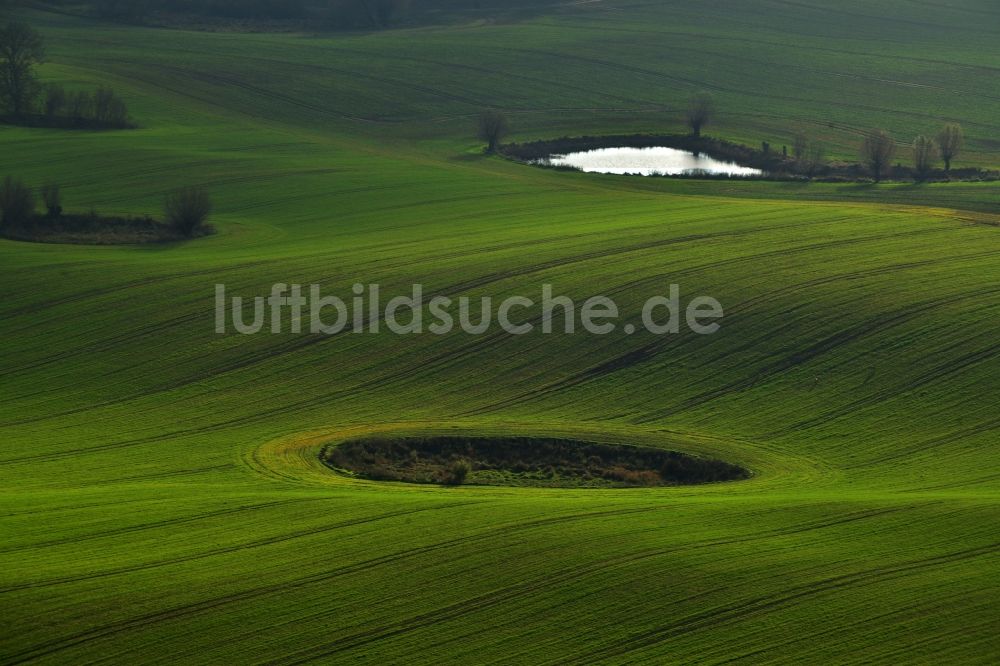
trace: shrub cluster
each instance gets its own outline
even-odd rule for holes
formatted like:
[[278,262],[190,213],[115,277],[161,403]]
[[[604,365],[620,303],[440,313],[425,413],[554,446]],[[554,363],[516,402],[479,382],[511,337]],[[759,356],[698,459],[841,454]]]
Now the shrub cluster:
[[78,127],[109,128],[122,129],[134,127],[129,117],[126,103],[110,88],[100,87],[93,92],[85,91],[68,92],[62,85],[52,84],[45,88],[41,103],[41,112],[51,125],[66,124]]
[[3,119],[27,125],[90,127],[95,128],[125,128],[132,127],[125,102],[110,88],[102,87],[93,92],[84,91],[68,92],[60,85],[41,86],[34,68],[45,60],[46,53],[44,41],[40,34],[29,25],[18,21],[9,21],[0,25],[0,106],[6,115]]

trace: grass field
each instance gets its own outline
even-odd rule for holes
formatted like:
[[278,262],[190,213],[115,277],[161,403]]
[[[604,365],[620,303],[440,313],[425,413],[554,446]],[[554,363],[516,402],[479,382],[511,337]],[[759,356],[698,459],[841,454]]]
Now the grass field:
[[[303,663],[722,663],[996,663],[1000,656],[1000,413],[1000,187],[995,183],[848,185],[700,182],[558,173],[485,157],[473,137],[475,116],[485,105],[507,109],[518,140],[597,132],[678,131],[686,97],[703,87],[715,93],[721,114],[708,133],[736,141],[781,145],[799,127],[822,139],[833,157],[854,158],[861,131],[884,126],[905,143],[954,119],[966,128],[965,165],[1000,167],[1000,10],[985,0],[846,2],[613,2],[571,5],[518,22],[464,24],[338,35],[237,35],[142,29],[41,12],[22,13],[49,41],[43,79],[74,85],[110,84],[127,99],[138,130],[96,133],[0,127],[0,173],[62,182],[67,208],[119,214],[157,213],[163,194],[182,184],[206,183],[216,202],[216,235],[187,243],[135,248],[0,242],[5,292],[0,308],[0,663]],[[399,335],[215,335],[212,308],[216,282],[238,295],[266,294],[274,282],[322,285],[344,295],[354,282],[379,283],[388,297],[416,283],[448,295],[537,295],[543,282],[572,297],[614,296],[626,321],[637,322],[643,300],[677,282],[685,295],[710,294],[727,308],[722,331],[714,336]],[[371,433],[436,434],[450,432],[573,437],[662,446],[740,463],[755,472],[749,481],[678,488],[591,490],[420,486],[352,480],[333,474],[317,458],[325,443]]]

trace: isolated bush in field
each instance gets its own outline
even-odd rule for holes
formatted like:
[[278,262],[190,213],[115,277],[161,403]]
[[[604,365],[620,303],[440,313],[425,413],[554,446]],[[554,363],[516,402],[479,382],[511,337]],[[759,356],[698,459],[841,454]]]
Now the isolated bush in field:
[[40,87],[34,72],[34,66],[44,60],[44,46],[41,36],[32,28],[26,24],[14,20],[0,28],[0,101],[13,116],[20,117],[31,111],[36,102]]
[[4,227],[19,226],[29,222],[35,212],[35,199],[31,189],[21,181],[8,176],[0,184],[0,222]]
[[446,477],[444,481],[447,485],[460,485],[464,483],[468,475],[472,470],[471,464],[466,459],[460,459],[454,461],[448,468]]
[[686,115],[686,121],[694,137],[700,137],[703,127],[709,123],[715,114],[715,108],[714,99],[710,93],[706,92],[699,92],[692,97],[689,103]]
[[67,104],[67,95],[65,89],[61,86],[57,84],[51,84],[45,88],[44,111],[45,115],[49,118],[54,118],[60,115],[64,110]]
[[47,183],[41,189],[41,196],[44,204],[47,210],[47,216],[50,218],[57,218],[62,215],[61,194],[59,184]]
[[884,176],[888,174],[896,148],[895,142],[885,130],[877,130],[867,135],[863,143],[861,154],[864,162],[869,167],[876,182],[880,182]]
[[165,213],[168,223],[185,236],[192,237],[203,227],[212,209],[212,205],[208,191],[201,187],[194,186],[181,189],[169,194],[165,202]]
[[913,147],[914,161],[914,167],[917,180],[922,181],[927,179],[933,167],[933,164],[937,156],[934,142],[925,136],[921,135],[915,139]]
[[948,124],[942,129],[937,138],[937,143],[941,158],[945,164],[945,171],[950,172],[952,160],[957,157],[960,152],[964,142],[963,130],[959,124]]
[[500,143],[509,131],[509,126],[506,118],[501,112],[494,110],[486,110],[480,114],[478,121],[478,137],[482,140],[487,142],[487,152],[491,153],[495,152]]

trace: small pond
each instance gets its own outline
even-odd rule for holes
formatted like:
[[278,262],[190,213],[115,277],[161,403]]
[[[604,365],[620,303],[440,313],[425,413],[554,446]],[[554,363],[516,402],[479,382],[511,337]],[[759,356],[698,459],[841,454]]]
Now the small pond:
[[633,148],[623,147],[596,149],[553,156],[541,161],[554,166],[569,166],[585,172],[614,174],[651,175],[722,175],[747,177],[764,175],[761,170],[715,159],[703,154],[696,154],[685,150],[663,147]]

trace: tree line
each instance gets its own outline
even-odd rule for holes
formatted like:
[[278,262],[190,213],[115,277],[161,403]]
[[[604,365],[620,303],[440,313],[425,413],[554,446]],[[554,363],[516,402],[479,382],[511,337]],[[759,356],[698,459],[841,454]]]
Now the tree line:
[[[63,211],[61,187],[55,183],[47,183],[41,187],[38,194],[24,182],[8,175],[0,183],[0,230],[4,231],[43,227],[81,218],[96,222],[103,220],[93,210],[84,215],[68,215]],[[207,189],[199,186],[189,186],[172,191],[164,197],[163,210],[165,223],[180,236],[190,238],[202,235],[207,227],[207,220],[214,207]],[[37,214],[39,194],[45,210],[43,214]],[[102,218],[105,222],[113,223],[121,218]],[[145,217],[146,221],[153,223],[151,218]]]
[[0,28],[0,104],[10,120],[22,123],[86,128],[132,128],[126,103],[111,89],[103,86],[91,92],[86,90],[68,91],[59,84],[41,85],[35,68],[45,60],[45,46],[42,37],[29,25],[16,21],[9,21]]
[[[923,135],[917,136],[912,145],[913,174],[917,181],[926,181],[930,176],[939,158],[944,162],[944,173],[950,174],[953,160],[961,153],[964,142],[963,130],[959,124],[949,123],[942,128],[933,139]],[[897,143],[886,130],[875,130],[866,135],[862,143],[861,152],[862,158],[877,183],[891,173],[892,163],[897,151]]]
[[[953,162],[960,154],[964,144],[963,130],[958,123],[947,123],[935,136],[918,135],[912,143],[912,176],[919,182],[929,180],[939,159],[944,162],[944,174],[950,174]],[[880,182],[892,173],[893,161],[897,154],[898,144],[886,130],[875,130],[864,135],[860,150],[861,162],[875,181]],[[803,132],[797,132],[792,138],[790,155],[787,145],[783,146],[779,158],[782,167],[787,168],[790,161],[796,173],[812,177],[826,167],[825,150],[821,143],[811,139]],[[717,114],[713,96],[706,92],[698,92],[690,98],[684,112],[684,121],[690,132],[690,137],[696,140],[702,139],[704,128],[712,122]],[[509,122],[503,113],[495,109],[486,109],[478,115],[477,137],[486,143],[486,153],[496,153],[510,130]],[[760,153],[766,157],[772,155],[772,146],[767,142],[763,142]]]
[[[949,122],[933,139],[923,135],[916,136],[912,146],[913,175],[920,182],[929,178],[939,157],[944,163],[945,174],[950,173],[953,160],[960,154],[964,142],[963,131],[960,125]],[[891,173],[892,162],[897,152],[897,143],[886,130],[876,130],[866,134],[860,148],[861,159],[875,181],[879,182]],[[804,132],[795,133],[792,142],[792,156],[802,172],[811,175],[825,162],[823,146],[815,141],[811,141]],[[693,137],[700,137],[702,128],[712,120],[715,114],[715,106],[712,96],[705,92],[698,92],[690,101],[684,117]],[[762,146],[763,153],[769,153],[772,147],[766,141]],[[788,156],[787,147],[783,147],[784,158]]]
[[93,0],[90,4],[92,13],[107,19],[141,22],[156,13],[190,15],[222,19],[268,21],[308,21],[314,25],[338,28],[385,28],[409,14],[412,4],[411,0]]
[[494,14],[509,12],[522,13],[526,10],[561,4],[565,0],[529,0],[513,3],[508,0],[47,0],[48,4],[63,5],[67,11],[84,13],[109,20],[155,24],[165,19],[172,24],[191,16],[219,21],[290,22],[303,23],[310,29],[383,29],[404,23],[411,23],[430,18],[437,21],[450,15],[468,17],[469,12],[487,12]]

